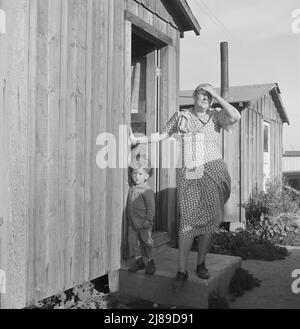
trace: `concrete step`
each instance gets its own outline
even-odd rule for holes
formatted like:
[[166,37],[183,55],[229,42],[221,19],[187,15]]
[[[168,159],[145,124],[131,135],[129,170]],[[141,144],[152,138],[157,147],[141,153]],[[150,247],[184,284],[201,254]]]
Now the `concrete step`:
[[172,284],[177,271],[178,259],[178,250],[171,248],[158,254],[156,259],[157,271],[154,276],[146,276],[143,271],[132,273],[128,272],[128,267],[124,267],[120,271],[119,299],[129,301],[144,300],[163,305],[168,305],[186,308],[208,309],[208,300],[210,293],[215,292],[224,297],[227,293],[230,281],[236,269],[240,267],[242,262],[241,258],[221,255],[209,254],[206,263],[211,275],[210,280],[200,280],[195,272],[197,257],[197,253],[192,252],[189,259],[188,269],[189,273],[189,280],[180,291],[174,291]]

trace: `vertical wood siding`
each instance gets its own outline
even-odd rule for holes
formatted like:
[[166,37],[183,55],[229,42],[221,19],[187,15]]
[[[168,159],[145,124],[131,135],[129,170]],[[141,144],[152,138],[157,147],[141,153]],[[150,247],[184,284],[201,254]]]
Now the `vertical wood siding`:
[[241,124],[240,121],[231,133],[224,132],[224,160],[228,168],[229,173],[231,178],[232,187],[230,199],[228,201],[225,208],[225,216],[224,221],[229,222],[235,221],[240,218],[240,187],[241,189],[240,180],[240,165],[241,161],[240,156],[240,142]]
[[119,124],[127,124],[129,107],[125,97],[125,28],[124,13],[126,2],[122,0],[26,0],[20,1],[2,1],[2,7],[6,10],[8,18],[7,35],[1,35],[0,79],[1,89],[1,145],[5,145],[0,162],[1,184],[1,199],[0,218],[4,218],[0,230],[0,264],[8,273],[8,292],[3,299],[4,307],[21,307],[84,282],[120,268],[121,256],[122,217],[124,213],[126,189],[125,169],[112,169],[102,170],[96,166],[96,155],[100,148],[96,145],[97,135],[106,132],[114,134],[118,140]]
[[[177,42],[174,42],[174,46],[165,47],[161,52],[162,74],[162,80],[160,112],[160,124],[162,129],[164,125],[179,108],[179,70],[180,48],[179,32],[168,25],[167,29],[169,34]],[[158,204],[161,211],[161,225],[160,229],[170,233],[173,245],[177,244],[176,243],[178,213],[177,211],[176,188],[176,170],[171,168],[169,169],[160,169],[160,180],[159,184],[160,192],[160,199]],[[161,149],[160,158],[164,157],[162,153],[165,146],[163,141]]]
[[[174,39],[174,46],[165,48],[161,54],[163,69],[160,121],[162,125],[178,108],[179,82],[179,31],[169,24],[173,20],[160,1],[90,0],[24,0],[14,1],[2,0],[2,6],[7,10],[7,35],[0,35],[1,48],[0,67],[0,93],[1,143],[4,147],[0,163],[1,184],[0,193],[0,264],[8,273],[8,294],[3,297],[2,305],[9,307],[22,307],[107,273],[117,271],[121,265],[122,226],[128,189],[127,178],[127,169],[101,169],[97,167],[96,156],[101,147],[96,145],[97,136],[102,133],[111,133],[119,139],[119,125],[130,123],[131,24],[124,19],[125,8],[132,10],[146,21]],[[167,191],[162,200],[162,206],[169,202],[162,226],[167,229],[174,228],[176,213],[175,171],[161,174],[160,188]]]
[[[241,189],[241,203],[245,203],[250,196],[254,188],[263,189],[263,122],[264,120],[270,123],[271,131],[270,139],[271,159],[271,178],[274,179],[282,176],[282,130],[283,123],[272,99],[270,95],[266,94],[259,99],[252,101],[249,107],[242,111],[241,127],[242,135],[242,153],[241,155],[242,159],[241,172],[242,176]],[[245,213],[242,208],[242,215],[241,220],[244,220]]]
[[29,68],[35,71],[29,88],[36,91],[31,100],[32,132],[35,136],[30,147],[33,151],[31,158],[32,215],[29,219],[32,229],[29,234],[30,247],[28,251],[29,269],[34,275],[28,278],[28,293],[34,291],[33,295],[28,297],[28,302],[36,298],[40,299],[120,268],[121,256],[121,228],[124,209],[123,181],[124,169],[99,169],[96,164],[96,156],[99,149],[96,145],[97,136],[101,133],[111,133],[118,139],[119,125],[125,123],[124,90],[124,51],[125,33],[124,16],[125,2],[121,0],[110,1],[106,0],[44,0],[31,2],[31,19],[32,23],[30,36],[37,46],[29,53],[33,65]]
[[28,22],[27,17],[29,6],[28,1],[23,0],[15,1],[1,0],[1,7],[6,13],[6,34],[0,34],[0,141],[1,149],[0,174],[0,268],[6,272],[7,284],[7,293],[0,295],[1,307],[6,308],[12,307],[19,308],[25,304],[26,283],[27,213],[27,199],[28,195],[27,184],[27,155],[28,149],[27,140],[28,124],[27,120],[28,84]]

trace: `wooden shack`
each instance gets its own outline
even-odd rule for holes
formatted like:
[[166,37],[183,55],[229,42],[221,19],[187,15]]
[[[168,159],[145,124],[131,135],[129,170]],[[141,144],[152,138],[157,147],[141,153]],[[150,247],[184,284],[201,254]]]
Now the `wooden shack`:
[[282,163],[283,175],[287,180],[291,186],[293,188],[299,191],[300,191],[300,151],[285,151],[283,155]]
[[[161,127],[179,105],[179,67],[180,39],[186,31],[193,31],[199,36],[200,28],[185,0],[17,0],[0,0],[1,17],[6,17],[5,27],[0,32],[0,143],[1,147],[0,170],[0,268],[6,275],[6,294],[1,294],[1,308],[21,308],[34,302],[106,274],[110,274],[110,284],[116,289],[116,274],[122,264],[122,226],[128,188],[126,168],[112,168],[100,169],[95,162],[100,147],[96,142],[100,133],[111,133],[118,138],[120,125],[127,125],[132,122],[134,129],[150,133]],[[162,195],[161,202],[168,201],[167,207],[160,202],[160,211],[163,215],[156,224],[156,230],[170,230],[176,211],[173,190]],[[174,174],[158,169],[152,183],[157,193],[174,185]]]
[[[283,134],[283,123],[289,124],[289,120],[281,97],[281,92],[278,84],[274,83],[269,84],[240,86],[231,87],[227,100],[241,112],[241,120],[234,128],[231,133],[225,131],[221,134],[220,143],[220,148],[232,179],[232,192],[231,197],[226,206],[226,222],[244,222],[245,218],[245,212],[242,206],[248,199],[254,188],[263,190],[267,179],[271,179],[282,176]],[[188,108],[193,106],[192,91],[181,91],[180,108]]]

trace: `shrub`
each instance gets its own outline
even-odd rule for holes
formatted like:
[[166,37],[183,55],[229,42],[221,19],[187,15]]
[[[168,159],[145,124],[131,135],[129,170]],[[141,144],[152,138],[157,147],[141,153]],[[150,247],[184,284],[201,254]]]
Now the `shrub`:
[[299,212],[300,198],[300,193],[289,186],[285,180],[276,179],[272,181],[269,180],[266,185],[266,191],[261,191],[255,188],[248,201],[244,206],[246,210],[246,218],[247,230],[257,235],[262,239],[272,242],[274,244],[287,244],[292,245],[295,243],[298,230],[298,226],[295,221],[295,214]]
[[39,302],[37,303],[36,307],[42,309],[106,309],[110,308],[108,303],[107,296],[96,291],[94,287],[91,283],[87,283],[87,284],[76,287],[68,291]]
[[266,184],[266,191],[260,191],[256,186],[253,191],[247,203],[243,205],[246,211],[246,216],[247,224],[254,226],[260,223],[260,219],[262,215],[266,215],[274,217],[278,216],[283,213],[297,213],[300,209],[300,195],[297,191],[293,189],[287,184],[286,180],[275,179],[274,181],[269,180]]
[[245,212],[247,224],[254,226],[258,224],[259,220],[263,214],[265,214],[269,213],[269,208],[266,201],[266,197],[264,191],[259,191],[256,187],[255,189],[252,193],[247,203],[242,206],[245,208]]
[[283,213],[278,216],[274,217],[270,216],[262,215],[260,219],[259,223],[252,227],[249,224],[248,229],[253,231],[261,238],[270,242],[274,244],[289,245],[293,245],[295,244],[299,229],[298,225],[295,220],[294,214]]
[[295,213],[299,211],[300,200],[299,195],[295,194],[293,189],[289,185],[286,179],[276,179],[272,181],[270,179],[266,185],[266,203],[268,206],[268,210],[269,210],[268,214],[272,216],[277,216],[283,213]]
[[213,236],[209,252],[213,253],[225,255],[240,256],[243,260],[252,259],[270,261],[279,260],[283,259],[290,254],[285,247],[278,246],[267,240],[263,239],[254,233],[246,230],[238,230],[237,232],[217,231]]
[[230,283],[229,288],[229,292],[234,298],[241,297],[244,293],[244,292],[253,290],[255,287],[259,287],[261,285],[261,281],[256,278],[246,270],[242,268],[238,269],[237,269]]
[[208,304],[208,309],[230,309],[230,307],[226,298],[222,297],[218,294],[214,292],[215,293],[210,294]]

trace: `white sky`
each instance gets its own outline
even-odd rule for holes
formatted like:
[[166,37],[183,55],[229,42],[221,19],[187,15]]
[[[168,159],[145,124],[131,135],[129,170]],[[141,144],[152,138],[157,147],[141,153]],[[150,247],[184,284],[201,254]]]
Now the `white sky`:
[[220,84],[220,42],[229,41],[230,71],[230,85],[238,85],[259,84],[277,82],[281,90],[283,99],[291,124],[284,127],[284,148],[290,150],[300,150],[300,34],[292,33],[292,12],[300,7],[300,0],[188,0],[191,7],[202,28],[201,36],[197,37],[193,32],[186,33],[181,43],[181,90],[194,89],[200,82],[209,82],[218,88]]

